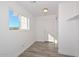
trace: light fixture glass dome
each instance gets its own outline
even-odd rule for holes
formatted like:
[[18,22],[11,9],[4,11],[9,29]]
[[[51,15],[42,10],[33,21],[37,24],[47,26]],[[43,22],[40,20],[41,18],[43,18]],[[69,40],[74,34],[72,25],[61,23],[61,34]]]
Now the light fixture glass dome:
[[48,8],[44,8],[43,11],[44,12],[48,12]]

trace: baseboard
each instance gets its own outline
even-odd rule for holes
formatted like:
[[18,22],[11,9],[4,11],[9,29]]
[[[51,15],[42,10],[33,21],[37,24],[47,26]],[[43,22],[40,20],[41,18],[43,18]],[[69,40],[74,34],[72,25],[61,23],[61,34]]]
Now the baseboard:
[[[26,45],[23,49],[22,48],[20,52],[18,52],[17,57],[18,57],[27,49],[33,44],[34,44],[35,40],[34,43],[32,40],[31,44],[26,44]],[[28,46],[27,47],[27,45],[28,45]]]
[[68,57],[77,57],[75,56],[74,56],[64,52],[64,53],[58,50],[58,53],[64,55]]

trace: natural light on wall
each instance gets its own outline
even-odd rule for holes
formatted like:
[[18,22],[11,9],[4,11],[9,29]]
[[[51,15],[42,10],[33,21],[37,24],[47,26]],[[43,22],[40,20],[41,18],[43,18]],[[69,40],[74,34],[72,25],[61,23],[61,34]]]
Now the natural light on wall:
[[13,10],[9,10],[9,29],[12,30],[30,30],[30,19],[24,16],[18,15],[19,16],[15,15],[14,16],[14,11]]
[[57,44],[57,40],[50,34],[48,34],[48,40],[49,42],[53,42],[53,43]]

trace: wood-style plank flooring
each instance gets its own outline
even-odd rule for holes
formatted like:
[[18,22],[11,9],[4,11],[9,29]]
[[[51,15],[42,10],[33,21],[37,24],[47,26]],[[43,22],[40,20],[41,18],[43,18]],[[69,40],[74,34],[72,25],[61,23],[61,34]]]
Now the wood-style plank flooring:
[[53,43],[45,42],[35,42],[32,46],[23,52],[19,57],[68,57],[70,56],[59,54],[58,53],[58,49],[56,45],[55,47]]

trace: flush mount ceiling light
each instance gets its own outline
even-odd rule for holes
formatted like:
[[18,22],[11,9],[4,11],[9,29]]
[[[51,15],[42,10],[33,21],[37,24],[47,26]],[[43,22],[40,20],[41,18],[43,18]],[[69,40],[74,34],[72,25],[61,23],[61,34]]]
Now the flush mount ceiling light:
[[32,1],[32,3],[36,3],[36,1]]
[[44,8],[43,11],[45,13],[49,12],[48,11],[48,8]]
[[30,3],[37,3],[37,1],[30,1]]

